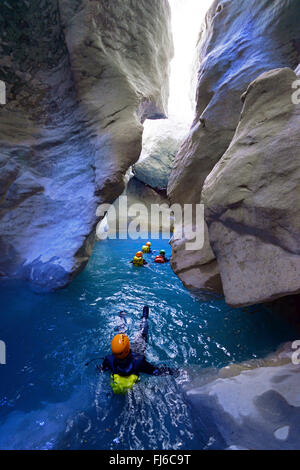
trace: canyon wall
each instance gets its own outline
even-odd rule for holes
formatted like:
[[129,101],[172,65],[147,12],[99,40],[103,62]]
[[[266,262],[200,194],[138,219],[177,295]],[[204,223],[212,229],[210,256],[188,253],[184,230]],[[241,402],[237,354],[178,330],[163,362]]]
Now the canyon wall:
[[[198,53],[199,60],[195,118],[188,136],[176,157],[168,186],[168,194],[172,203],[197,204],[201,201],[205,204],[206,239],[202,250],[187,252],[184,241],[173,239],[172,267],[186,286],[197,292],[207,291],[221,293],[223,288],[227,302],[235,306],[256,303],[299,292],[299,216],[297,217],[297,206],[299,160],[299,108],[291,103],[292,82],[297,78],[292,70],[298,66],[300,57],[300,5],[298,1],[269,0],[229,0],[220,3],[216,1],[208,12],[199,38]],[[281,69],[261,78],[258,76],[275,69]],[[223,178],[224,174],[230,175],[231,180]],[[234,151],[234,158],[228,157]]]
[[136,162],[141,152],[142,122],[147,118],[165,117],[167,108],[169,63],[173,53],[168,0],[119,0],[109,1],[67,0],[31,1],[23,0],[14,5],[9,0],[2,5],[0,20],[1,38],[0,79],[6,83],[7,104],[0,106],[0,137],[1,143],[0,166],[0,276],[7,278],[24,278],[43,288],[57,288],[65,286],[86,264],[90,256],[97,222],[96,210],[101,202],[111,202],[120,195],[124,188],[123,176],[129,167]]
[[158,191],[166,192],[175,157],[187,135],[189,130],[189,123],[173,119],[169,119],[146,121],[145,129],[143,134],[142,149],[141,155],[139,161],[133,167],[133,171],[137,179],[143,183]]
[[[169,206],[169,201],[162,191],[159,193],[148,185],[141,182],[134,176],[130,173],[125,189],[120,197],[110,206],[108,211],[97,227],[96,236],[97,241],[105,240],[108,238],[114,238],[119,237],[125,241],[131,231],[135,233],[137,229],[144,237],[154,236],[157,237],[161,233],[166,233],[165,237],[169,238],[173,227],[173,219],[170,213]],[[160,214],[158,212],[153,212],[153,205],[160,208]]]
[[296,79],[295,73],[289,68],[268,71],[250,84],[243,98],[245,102],[241,118],[235,135],[227,151],[205,181],[201,199],[206,208],[206,218],[209,228],[209,236],[213,250],[217,258],[227,303],[235,306],[257,303],[300,292],[300,107],[293,104],[291,99],[292,85]]

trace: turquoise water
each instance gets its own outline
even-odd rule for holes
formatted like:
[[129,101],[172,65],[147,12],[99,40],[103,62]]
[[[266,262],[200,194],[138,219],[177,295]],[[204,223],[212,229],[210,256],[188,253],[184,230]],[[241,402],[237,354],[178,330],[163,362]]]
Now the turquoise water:
[[[221,300],[198,300],[189,293],[173,273],[169,264],[159,265],[152,263],[143,268],[135,268],[128,262],[143,243],[139,241],[125,241],[111,240],[97,244],[86,270],[78,276],[68,288],[51,294],[36,294],[22,282],[1,282],[0,287],[1,320],[0,339],[7,343],[7,364],[0,366],[0,448],[19,449],[200,449],[205,447],[210,437],[207,433],[205,422],[201,435],[194,430],[192,413],[185,399],[182,387],[196,374],[202,374],[205,368],[218,368],[235,361],[242,361],[266,355],[284,341],[295,338],[289,326],[261,307],[232,310]],[[151,362],[180,368],[182,372],[179,378],[144,376],[132,392],[125,396],[113,396],[110,390],[108,374],[100,375],[96,373],[94,363],[86,367],[86,360],[109,353],[111,340],[119,324],[119,312],[124,309],[127,313],[128,334],[132,340],[138,330],[142,307],[146,304],[150,306],[149,324],[150,328],[147,359]],[[153,249],[165,248],[170,256],[170,248],[167,241],[153,241]],[[151,255],[144,255],[150,261]]]

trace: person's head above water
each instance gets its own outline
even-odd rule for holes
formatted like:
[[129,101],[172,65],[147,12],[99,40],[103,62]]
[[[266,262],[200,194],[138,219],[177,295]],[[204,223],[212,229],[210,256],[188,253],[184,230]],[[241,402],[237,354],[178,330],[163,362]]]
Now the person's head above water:
[[160,255],[165,256],[165,250],[160,250]]
[[130,351],[130,344],[128,336],[124,334],[117,334],[113,339],[111,343],[111,348],[112,352],[117,359],[125,359],[128,355]]
[[141,258],[143,257],[143,255],[142,251],[140,251],[136,253],[136,257]]

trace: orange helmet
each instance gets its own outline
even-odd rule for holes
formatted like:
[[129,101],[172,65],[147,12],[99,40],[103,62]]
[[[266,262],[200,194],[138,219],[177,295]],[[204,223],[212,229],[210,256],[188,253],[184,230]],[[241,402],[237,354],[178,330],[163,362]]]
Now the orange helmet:
[[140,258],[143,257],[143,253],[140,251],[136,253],[136,257]]
[[130,351],[130,347],[129,338],[124,334],[117,334],[113,339],[111,343],[111,349],[113,354],[119,359],[125,359],[128,355]]
[[146,246],[151,247],[151,242],[147,242],[146,245]]

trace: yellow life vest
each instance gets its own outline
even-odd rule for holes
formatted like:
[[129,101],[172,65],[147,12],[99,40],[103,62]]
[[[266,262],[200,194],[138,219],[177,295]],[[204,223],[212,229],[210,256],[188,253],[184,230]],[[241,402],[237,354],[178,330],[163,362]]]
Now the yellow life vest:
[[135,384],[139,381],[139,377],[138,376],[133,374],[129,376],[125,377],[121,376],[117,374],[111,374],[111,380],[110,384],[115,395],[116,394],[124,394],[128,392],[128,390],[131,390]]
[[143,266],[144,262],[143,263],[143,258],[140,258],[135,256],[133,259],[133,264],[136,266]]
[[150,247],[149,247],[145,245],[145,246],[142,247],[143,254],[144,253],[150,253]]

